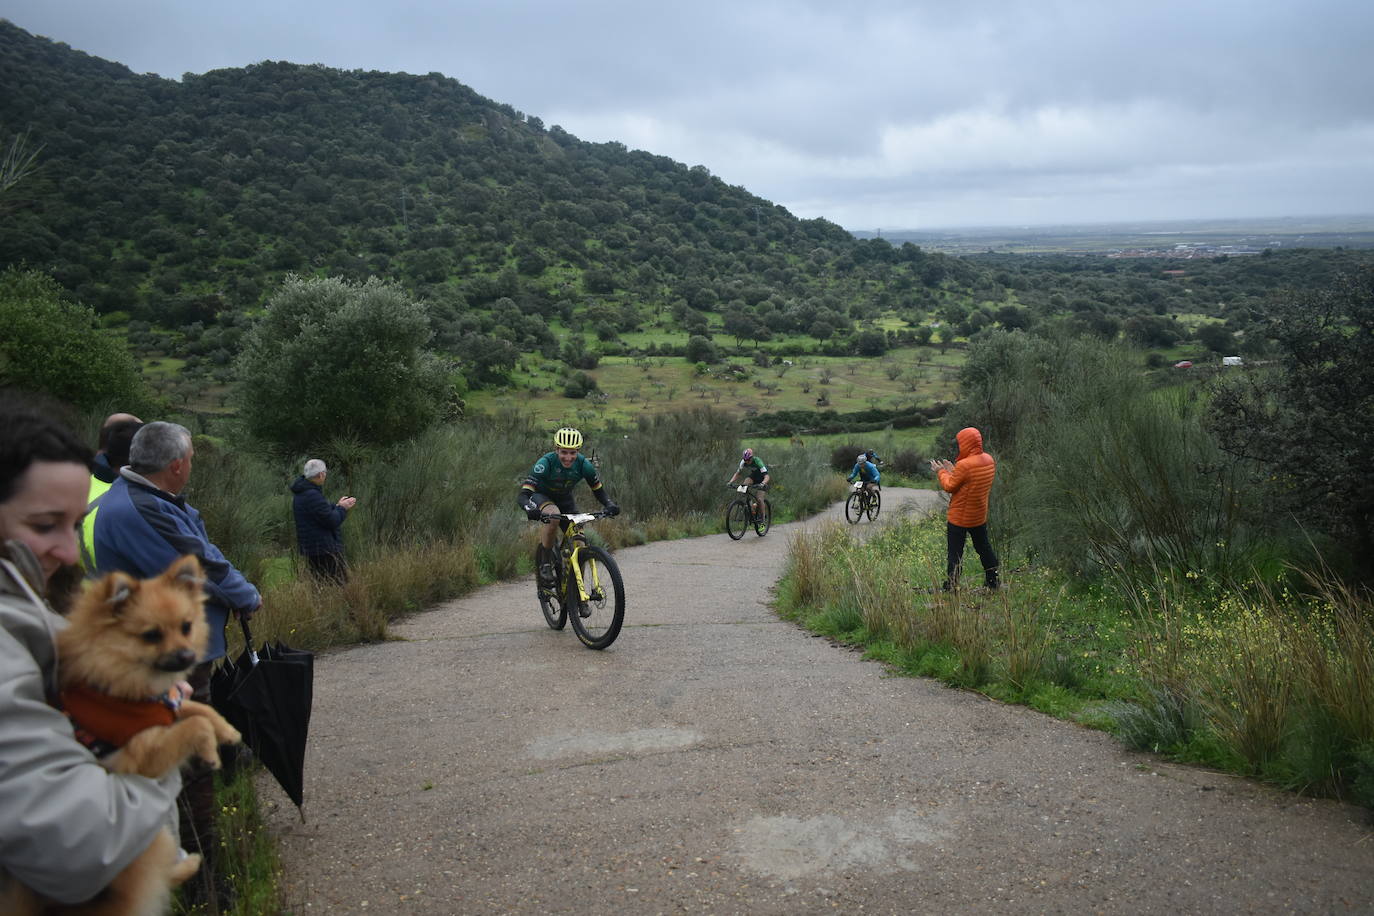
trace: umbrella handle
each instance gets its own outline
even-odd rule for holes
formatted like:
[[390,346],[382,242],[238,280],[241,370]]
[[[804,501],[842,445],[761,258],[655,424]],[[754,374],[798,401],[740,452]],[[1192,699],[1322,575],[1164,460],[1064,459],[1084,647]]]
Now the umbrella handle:
[[259,662],[259,656],[253,648],[253,642],[248,621],[243,615],[237,615],[244,635],[246,649],[252,665],[256,667]]

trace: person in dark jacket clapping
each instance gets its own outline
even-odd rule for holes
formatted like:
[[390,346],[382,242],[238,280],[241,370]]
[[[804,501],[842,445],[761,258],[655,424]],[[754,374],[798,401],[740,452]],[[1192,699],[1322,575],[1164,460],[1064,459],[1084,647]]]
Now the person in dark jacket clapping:
[[299,551],[306,559],[312,572],[322,579],[335,581],[341,584],[347,581],[347,570],[341,533],[341,527],[349,510],[356,504],[356,498],[347,495],[331,505],[323,495],[322,485],[327,476],[327,467],[321,459],[311,459],[305,462],[302,475],[289,486],[293,494],[293,507]]

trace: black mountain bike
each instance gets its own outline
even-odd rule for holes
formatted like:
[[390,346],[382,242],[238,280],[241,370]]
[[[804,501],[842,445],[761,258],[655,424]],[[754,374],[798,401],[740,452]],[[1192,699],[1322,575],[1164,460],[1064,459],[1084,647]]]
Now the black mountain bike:
[[845,509],[846,520],[854,525],[866,515],[870,521],[875,521],[880,512],[881,500],[880,491],[869,491],[862,480],[855,482],[853,491],[846,500]]
[[603,548],[589,544],[581,530],[589,522],[607,515],[603,512],[546,516],[543,523],[562,525],[560,542],[556,548],[554,585],[548,588],[536,580],[537,595],[545,619],[550,629],[561,630],[570,618],[575,633],[584,645],[593,649],[604,649],[615,641],[623,625],[625,605],[622,577],[616,563]]
[[734,488],[740,494],[727,505],[725,520],[727,532],[732,540],[740,540],[752,525],[758,536],[763,537],[771,527],[771,507],[762,493],[768,488],[761,485],[741,484]]

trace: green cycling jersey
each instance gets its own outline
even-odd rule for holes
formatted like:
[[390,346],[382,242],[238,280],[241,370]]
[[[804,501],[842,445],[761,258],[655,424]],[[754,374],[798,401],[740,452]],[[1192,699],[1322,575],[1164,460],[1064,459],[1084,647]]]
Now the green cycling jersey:
[[602,489],[602,482],[593,463],[580,453],[573,461],[570,467],[564,468],[556,452],[549,452],[541,457],[534,465],[529,474],[522,483],[522,490],[543,493],[550,496],[557,496],[569,493],[579,481],[585,480],[594,492]]
[[753,484],[760,484],[769,473],[767,466],[756,455],[749,459],[741,461],[736,474],[748,476]]

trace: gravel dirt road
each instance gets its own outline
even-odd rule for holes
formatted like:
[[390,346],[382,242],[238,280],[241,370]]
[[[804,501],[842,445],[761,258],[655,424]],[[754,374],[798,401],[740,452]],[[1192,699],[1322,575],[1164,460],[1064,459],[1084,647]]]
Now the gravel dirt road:
[[[777,619],[766,605],[792,534],[842,517],[835,511],[734,543],[723,534],[618,551],[628,596],[627,627],[611,649],[599,653],[544,625],[530,579],[488,587],[395,625],[397,640],[330,653],[319,658],[306,782],[308,824],[270,782],[260,788],[284,859],[287,906],[295,913],[1036,913],[1374,913],[1374,826],[1365,810],[1280,793],[1234,778],[1130,753],[1103,734],[923,680],[888,676],[883,667]],[[881,521],[933,507],[934,493],[888,489]]]

